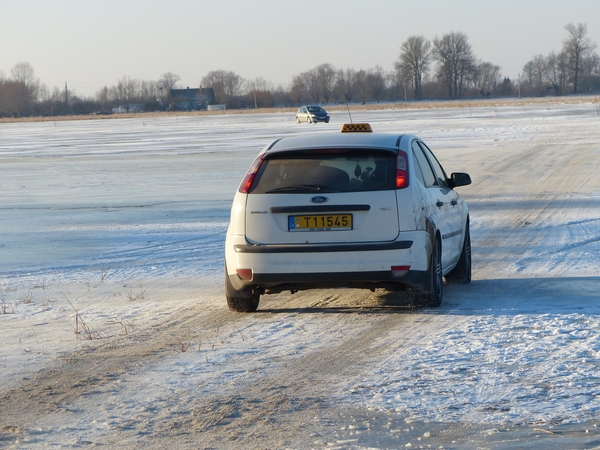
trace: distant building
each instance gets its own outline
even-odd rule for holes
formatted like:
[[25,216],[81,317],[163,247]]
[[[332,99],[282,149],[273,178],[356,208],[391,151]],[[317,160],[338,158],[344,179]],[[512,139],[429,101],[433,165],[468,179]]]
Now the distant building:
[[596,94],[600,93],[600,76],[588,76],[583,79],[581,85],[580,92],[588,92],[591,94]]
[[201,110],[206,109],[209,104],[214,101],[214,92],[213,88],[188,88],[184,89],[170,89],[170,96],[171,100],[169,109],[176,110],[184,110],[188,111],[193,110]]

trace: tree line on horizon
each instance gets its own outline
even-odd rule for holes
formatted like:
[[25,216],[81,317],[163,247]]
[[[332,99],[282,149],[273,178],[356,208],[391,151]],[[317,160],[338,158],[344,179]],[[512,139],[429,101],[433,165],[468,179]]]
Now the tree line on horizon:
[[[201,79],[200,86],[214,88],[214,104],[225,104],[228,109],[265,108],[307,104],[356,103],[434,99],[447,99],[491,97],[563,95],[586,93],[597,93],[600,89],[600,58],[596,52],[596,45],[588,36],[587,25],[569,23],[564,28],[567,33],[561,52],[535,56],[525,64],[517,82],[502,75],[500,67],[477,58],[466,34],[454,31],[428,41],[424,36],[411,36],[400,45],[400,53],[391,72],[387,73],[379,66],[368,69],[337,69],[328,62],[294,76],[288,87],[278,86],[260,77],[250,81],[230,70],[212,70]],[[114,86],[101,88],[94,97],[85,98],[67,89],[49,89],[35,77],[34,68],[28,62],[20,62],[12,68],[8,78],[0,71],[0,116],[62,115],[75,114],[110,113],[115,106],[137,104],[145,111],[174,109],[170,96],[172,90],[179,88],[180,76],[171,72],[164,73],[157,81],[139,80],[124,76]]]

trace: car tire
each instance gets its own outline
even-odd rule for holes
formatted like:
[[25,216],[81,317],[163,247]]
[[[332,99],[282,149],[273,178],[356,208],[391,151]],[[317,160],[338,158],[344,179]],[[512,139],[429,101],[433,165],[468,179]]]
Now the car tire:
[[312,120],[310,116],[308,117],[307,118],[307,123],[310,123],[308,124],[312,123]]
[[439,241],[436,237],[431,255],[429,269],[426,281],[423,286],[423,292],[417,295],[415,299],[415,304],[418,306],[431,307],[438,307],[442,304],[443,294],[443,283],[441,259],[441,246]]
[[225,271],[225,290],[228,308],[232,311],[239,312],[255,312],[258,307],[260,299],[260,294],[249,291],[237,291],[232,285],[226,270]]
[[232,297],[227,297],[227,301],[228,307],[231,311],[240,312],[255,312],[257,309],[259,304],[260,296],[259,294],[252,293],[251,297],[247,299],[246,298]]
[[470,230],[469,221],[467,221],[465,229],[465,236],[462,250],[460,258],[455,268],[445,276],[447,282],[455,284],[466,284],[470,283],[471,279],[472,266],[471,263],[471,251]]
[[299,122],[301,122],[299,117],[297,115],[296,117],[296,123],[299,124],[301,123]]

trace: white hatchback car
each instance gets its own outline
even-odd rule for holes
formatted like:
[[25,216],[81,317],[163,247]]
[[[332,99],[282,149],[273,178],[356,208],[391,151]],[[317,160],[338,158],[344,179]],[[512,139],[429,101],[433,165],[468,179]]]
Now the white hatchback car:
[[322,108],[316,105],[310,105],[306,106],[303,106],[299,108],[296,114],[296,122],[299,123],[303,122],[312,123],[322,122],[329,123],[330,119],[330,115]]
[[249,169],[234,198],[225,246],[225,292],[229,308],[234,311],[251,312],[257,309],[261,295],[318,288],[335,288],[340,287],[413,291],[416,304],[436,307],[442,303],[443,282],[469,283],[471,279],[471,254],[468,207],[453,188],[472,183],[467,173],[453,173],[449,178],[426,144],[413,134],[373,133],[369,124],[347,124],[342,127],[342,132],[290,137],[276,140],[262,150]]

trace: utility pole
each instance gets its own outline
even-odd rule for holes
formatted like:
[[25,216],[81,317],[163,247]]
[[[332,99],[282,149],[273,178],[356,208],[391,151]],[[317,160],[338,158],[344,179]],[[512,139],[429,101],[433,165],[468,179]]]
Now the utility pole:
[[68,93],[67,82],[65,82],[65,103],[68,107]]

